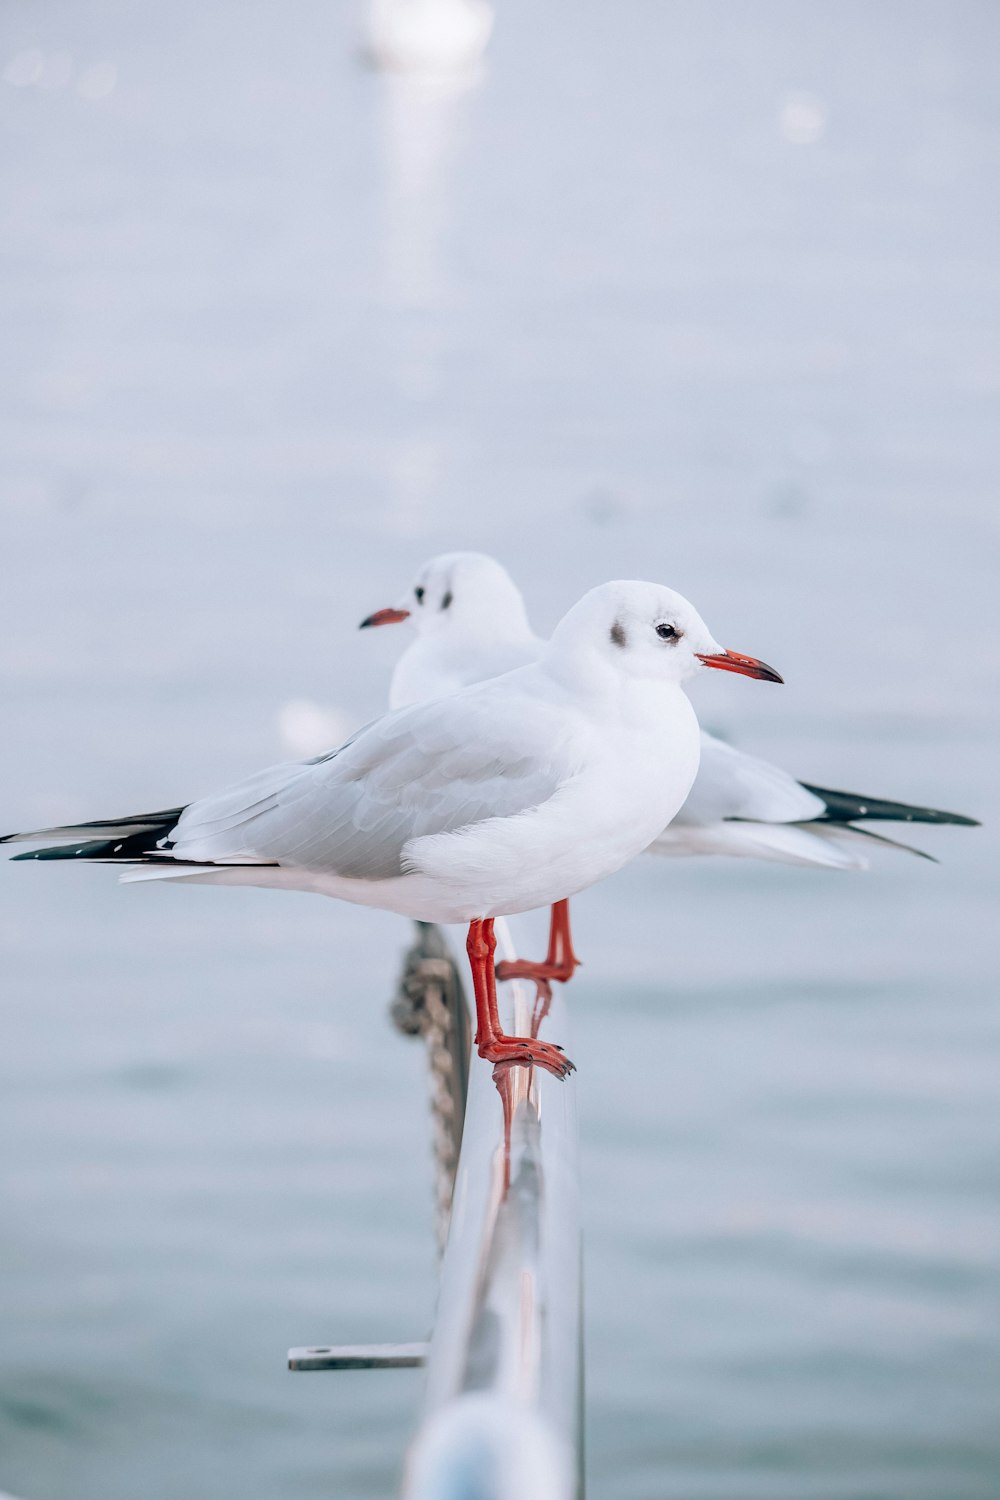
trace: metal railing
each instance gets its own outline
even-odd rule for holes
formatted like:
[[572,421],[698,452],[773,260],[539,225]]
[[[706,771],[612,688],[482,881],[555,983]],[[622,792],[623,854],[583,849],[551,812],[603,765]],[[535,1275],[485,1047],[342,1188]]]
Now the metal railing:
[[[427,1355],[427,1383],[422,1422],[407,1459],[404,1500],[580,1500],[583,1494],[582,1323],[576,1099],[574,1078],[560,1082],[542,1069],[510,1064],[496,1071],[473,1057],[449,1231],[442,1265],[437,1316]],[[499,987],[505,1029],[525,1035],[531,1030],[535,999],[533,984],[518,981]],[[546,1036],[569,1046],[567,1010],[557,991],[545,1021]],[[544,946],[544,934],[523,918],[517,925],[518,941],[527,953]],[[510,930],[497,922],[498,955],[514,957]]]
[[[443,1247],[437,1315],[430,1344],[315,1346],[289,1350],[289,1368],[301,1371],[427,1366],[422,1421],[407,1457],[402,1500],[583,1500],[583,1384],[581,1259],[575,1082],[517,1063],[493,1068],[470,1053],[471,1029],[461,976],[464,967],[450,952],[439,929],[420,923],[391,1012],[397,1027],[426,1040],[432,1075],[439,1239]],[[498,986],[502,1022],[509,1033],[534,1035],[539,1021],[533,983],[517,981]],[[557,986],[544,1020],[547,1036],[570,1049],[567,1009]],[[516,920],[520,956],[543,950],[547,934],[535,916]],[[497,921],[498,957],[518,957],[509,924]]]

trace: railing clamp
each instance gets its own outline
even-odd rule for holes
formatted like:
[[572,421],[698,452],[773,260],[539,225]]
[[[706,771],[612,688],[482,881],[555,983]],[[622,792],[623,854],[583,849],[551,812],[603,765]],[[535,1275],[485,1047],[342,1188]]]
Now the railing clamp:
[[416,1368],[424,1365],[428,1347],[426,1342],[411,1343],[297,1347],[288,1351],[288,1368],[292,1371],[346,1370],[393,1368]]

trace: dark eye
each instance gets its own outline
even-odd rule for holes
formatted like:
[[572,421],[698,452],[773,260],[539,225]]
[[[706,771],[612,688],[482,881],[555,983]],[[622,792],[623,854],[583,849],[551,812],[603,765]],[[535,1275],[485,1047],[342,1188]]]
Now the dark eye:
[[441,606],[440,605],[442,611],[448,609],[451,605],[453,601],[453,596],[450,590],[445,593],[442,599]]
[[414,591],[415,597],[418,603],[418,604],[423,602],[425,591],[422,586],[417,586]]
[[674,640],[678,638],[678,632],[674,626],[665,622],[659,624],[655,627],[657,635],[663,640]]

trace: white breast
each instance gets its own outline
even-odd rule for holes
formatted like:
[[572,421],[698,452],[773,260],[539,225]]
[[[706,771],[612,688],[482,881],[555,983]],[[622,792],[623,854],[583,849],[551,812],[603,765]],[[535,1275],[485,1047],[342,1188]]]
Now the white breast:
[[492,819],[458,832],[415,840],[406,853],[414,874],[438,887],[460,904],[448,920],[467,920],[479,915],[509,915],[547,905],[584,889],[620,869],[646,847],[682,805],[697,772],[700,740],[696,716],[680,688],[665,693],[642,733],[633,722],[610,724],[579,723],[579,770],[542,806],[505,819]]

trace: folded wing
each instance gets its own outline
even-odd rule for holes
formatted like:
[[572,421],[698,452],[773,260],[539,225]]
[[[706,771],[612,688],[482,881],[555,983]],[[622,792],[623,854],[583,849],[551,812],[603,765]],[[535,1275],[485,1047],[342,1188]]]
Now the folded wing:
[[160,866],[175,871],[180,867],[281,866],[363,880],[384,880],[404,873],[406,845],[423,835],[456,831],[484,820],[523,812],[548,800],[573,769],[559,733],[546,732],[538,716],[495,713],[489,683],[462,696],[401,710],[376,721],[329,755],[307,763],[273,766],[223,791],[166,814],[74,825],[37,834],[11,835],[12,840],[69,835],[81,842],[33,852],[20,858],[78,858]]
[[679,814],[650,847],[650,852],[670,856],[718,854],[845,869],[866,867],[867,861],[862,851],[866,843],[879,842],[931,859],[930,855],[855,824],[872,820],[910,823],[975,825],[974,819],[933,809],[865,797],[804,784],[770,763],[746,754],[709,735],[703,733],[701,766],[690,795]]

